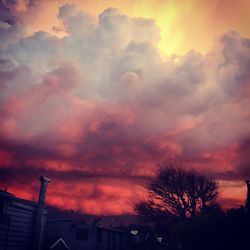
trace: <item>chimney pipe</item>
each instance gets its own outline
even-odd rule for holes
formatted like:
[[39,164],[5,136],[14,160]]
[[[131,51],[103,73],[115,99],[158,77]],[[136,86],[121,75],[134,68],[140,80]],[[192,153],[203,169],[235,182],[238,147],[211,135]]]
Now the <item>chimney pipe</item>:
[[45,205],[46,194],[47,186],[50,181],[51,180],[43,176],[42,175],[39,179],[41,183],[40,188],[38,203],[38,205],[43,206]]
[[50,181],[51,180],[43,176],[42,175],[39,179],[41,183],[37,207],[35,222],[34,235],[34,247],[36,250],[40,250],[42,249],[42,245],[45,227],[46,217],[47,213],[46,206],[46,192],[48,184]]
[[245,183],[246,181],[247,189],[247,194],[246,205],[245,206],[248,212],[250,212],[250,180],[246,180]]

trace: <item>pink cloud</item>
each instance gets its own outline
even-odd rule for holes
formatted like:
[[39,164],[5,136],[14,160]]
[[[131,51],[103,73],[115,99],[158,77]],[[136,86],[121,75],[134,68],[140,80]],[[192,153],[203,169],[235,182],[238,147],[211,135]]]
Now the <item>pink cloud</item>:
[[237,187],[230,185],[250,176],[246,166],[250,161],[248,156],[250,132],[249,119],[249,76],[250,41],[234,31],[222,35],[208,54],[202,55],[192,50],[187,55],[164,59],[155,46],[159,38],[159,31],[153,20],[130,18],[114,8],[105,10],[96,21],[84,13],[67,5],[58,10],[68,34],[60,39],[42,31],[29,36],[7,40],[0,52],[0,89],[0,167],[3,174],[0,180],[19,196],[35,199],[37,188],[33,177],[45,174],[52,178],[48,195],[48,203],[63,208],[72,208],[84,212],[98,214],[119,214],[131,212],[129,202],[140,184],[152,176],[159,163],[167,159],[176,157],[189,161],[192,166],[213,175],[222,182],[221,192],[225,200],[245,202],[242,194],[243,186]]

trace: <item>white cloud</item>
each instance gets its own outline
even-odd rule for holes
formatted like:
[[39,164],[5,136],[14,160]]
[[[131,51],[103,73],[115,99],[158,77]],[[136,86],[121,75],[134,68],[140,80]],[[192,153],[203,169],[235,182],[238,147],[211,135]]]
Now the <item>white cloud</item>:
[[[79,119],[85,131],[92,131],[95,121],[103,118],[114,110],[114,115],[124,112],[123,122],[129,117],[130,122],[121,129],[134,136],[134,130],[140,135],[150,138],[162,133],[162,140],[169,140],[180,145],[184,152],[190,152],[197,151],[239,141],[250,135],[249,117],[250,75],[250,40],[243,38],[238,34],[234,32],[227,33],[220,38],[210,52],[204,56],[192,50],[186,56],[169,58],[161,55],[156,46],[161,34],[153,20],[138,18],[130,18],[116,9],[111,8],[103,11],[99,16],[97,20],[78,10],[73,5],[66,5],[60,8],[58,17],[62,20],[67,35],[62,38],[56,37],[47,32],[39,32],[19,40],[6,40],[6,47],[2,48],[0,56],[3,61],[8,62],[10,66],[6,66],[1,71],[1,93],[2,107],[6,108],[14,97],[26,103],[20,110],[28,115],[20,116],[15,112],[3,112],[2,120],[14,119],[18,128],[28,128],[30,133],[38,137],[45,131],[52,129],[56,133],[55,128],[67,123],[69,119],[77,123],[80,114],[93,113],[85,120]],[[5,32],[12,34],[13,26],[5,28]],[[31,100],[37,99],[41,100],[35,103]],[[68,111],[75,108],[72,114]],[[36,123],[41,123],[37,128]],[[38,115],[39,111],[43,116]]]

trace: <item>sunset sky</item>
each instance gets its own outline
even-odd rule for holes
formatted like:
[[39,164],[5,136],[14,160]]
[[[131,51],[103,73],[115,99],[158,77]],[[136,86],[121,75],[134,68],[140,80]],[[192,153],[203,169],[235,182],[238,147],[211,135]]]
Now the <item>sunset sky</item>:
[[18,196],[36,201],[39,185],[38,176],[45,175],[51,179],[47,197],[47,203],[61,209],[73,209],[84,213],[98,215],[118,215],[132,213],[131,206],[133,198],[141,193],[141,184],[151,177],[159,164],[168,159],[181,159],[202,172],[214,176],[219,182],[219,202],[226,207],[244,205],[246,194],[245,180],[250,177],[250,2],[246,0],[129,0],[125,1],[85,0],[0,0],[0,190],[7,186],[8,190]]

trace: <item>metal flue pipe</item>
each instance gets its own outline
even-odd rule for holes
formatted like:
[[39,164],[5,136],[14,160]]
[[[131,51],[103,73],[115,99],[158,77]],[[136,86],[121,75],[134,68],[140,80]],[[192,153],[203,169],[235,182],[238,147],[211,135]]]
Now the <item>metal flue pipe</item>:
[[35,222],[34,235],[34,248],[37,250],[41,250],[42,248],[43,239],[45,227],[47,211],[46,208],[46,192],[48,184],[50,181],[51,180],[43,176],[42,175],[39,179],[41,183],[37,207]]
[[248,212],[250,212],[250,180],[246,180],[245,183],[246,181],[247,188],[247,192],[246,205],[245,206]]

